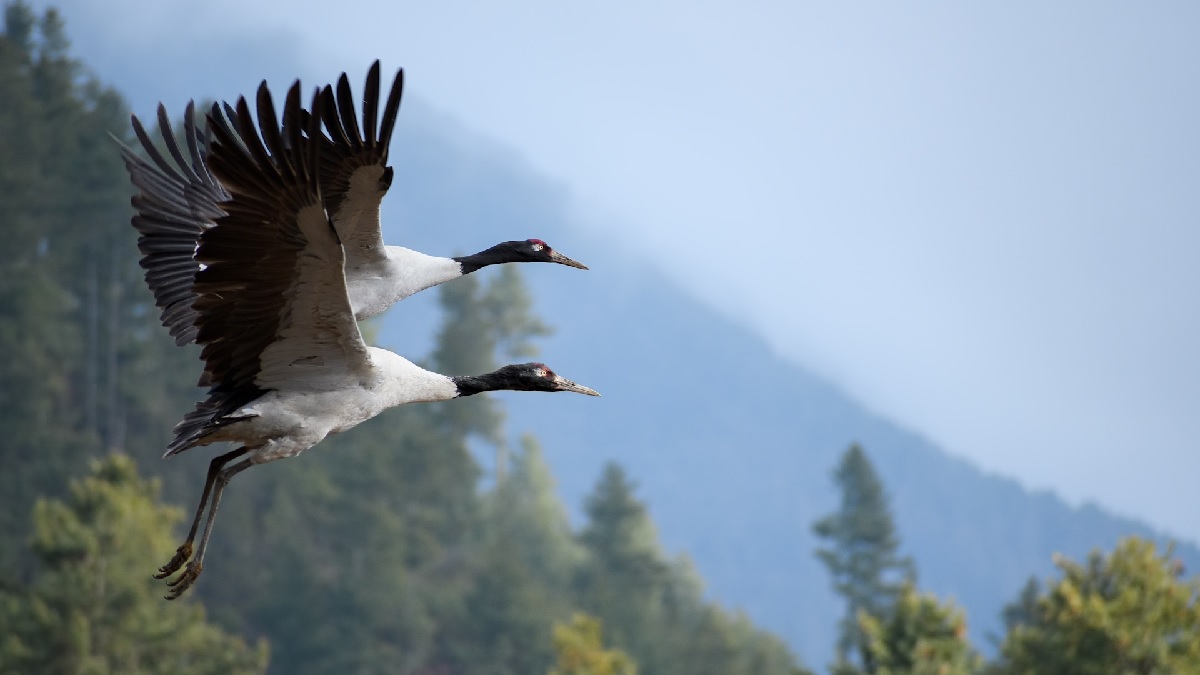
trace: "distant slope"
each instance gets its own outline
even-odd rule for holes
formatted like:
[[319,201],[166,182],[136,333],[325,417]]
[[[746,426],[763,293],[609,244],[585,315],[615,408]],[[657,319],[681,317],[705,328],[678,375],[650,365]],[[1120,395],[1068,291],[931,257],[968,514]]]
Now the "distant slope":
[[[544,360],[563,374],[601,390],[604,399],[506,394],[513,431],[534,430],[542,438],[565,500],[576,510],[607,459],[619,459],[639,482],[668,549],[691,555],[715,598],[746,611],[754,621],[784,636],[811,665],[828,662],[840,608],[814,555],[810,524],[836,506],[829,471],[849,442],[861,442],[878,468],[891,494],[905,551],[916,557],[922,586],[965,605],[976,644],[987,649],[986,633],[999,631],[998,613],[1031,574],[1050,575],[1052,552],[1080,557],[1093,547],[1110,548],[1122,534],[1155,535],[1147,526],[1088,507],[1074,510],[1049,493],[1030,493],[1011,480],[988,475],[867,410],[828,383],[777,357],[763,341],[658,275],[630,249],[637,242],[610,242],[572,222],[566,192],[525,168],[519,156],[483,141],[410,99],[392,153],[398,171],[385,216],[393,226],[386,239],[432,253],[472,252],[504,239],[541,237],[593,268],[583,273],[554,266],[524,266],[541,315],[559,330],[544,348]],[[431,295],[410,299],[383,319],[382,341],[408,354],[422,354],[435,316]],[[1200,550],[1184,545],[1178,551],[1189,569],[1200,569]]]

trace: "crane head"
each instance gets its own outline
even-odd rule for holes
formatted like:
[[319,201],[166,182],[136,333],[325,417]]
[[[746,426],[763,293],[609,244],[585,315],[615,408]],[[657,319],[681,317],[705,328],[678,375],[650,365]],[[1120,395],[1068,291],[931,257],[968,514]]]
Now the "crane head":
[[598,392],[588,387],[578,384],[555,373],[548,367],[541,363],[528,363],[506,366],[501,371],[509,370],[509,374],[516,386],[511,388],[533,391],[568,391],[593,396],[601,396]]
[[456,384],[459,396],[467,396],[486,391],[510,390],[519,391],[545,391],[550,392],[567,391],[593,396],[601,396],[594,390],[558,375],[541,362],[508,365],[488,374],[476,376],[455,376],[451,378]]
[[554,249],[542,239],[528,239],[523,241],[504,242],[511,247],[512,253],[516,256],[521,256],[513,262],[548,262],[561,264],[579,269],[587,270],[588,267],[566,256]]
[[587,270],[586,266],[560,253],[540,239],[528,239],[503,242],[481,252],[467,256],[461,256],[452,258],[460,263],[464,274],[470,273],[489,265],[509,263],[536,262],[556,263],[580,269]]

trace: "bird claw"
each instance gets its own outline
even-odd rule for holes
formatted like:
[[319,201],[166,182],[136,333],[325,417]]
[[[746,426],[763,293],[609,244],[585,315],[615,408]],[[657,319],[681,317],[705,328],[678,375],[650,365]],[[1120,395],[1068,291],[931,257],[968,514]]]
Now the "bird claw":
[[200,575],[202,570],[202,564],[194,561],[188,563],[183,573],[176,579],[167,583],[171,590],[164,599],[173,600],[177,599],[192,586]]
[[155,579],[162,580],[179,570],[187,560],[191,557],[193,550],[191,541],[187,541],[179,547],[170,561],[159,569],[158,573],[153,575]]

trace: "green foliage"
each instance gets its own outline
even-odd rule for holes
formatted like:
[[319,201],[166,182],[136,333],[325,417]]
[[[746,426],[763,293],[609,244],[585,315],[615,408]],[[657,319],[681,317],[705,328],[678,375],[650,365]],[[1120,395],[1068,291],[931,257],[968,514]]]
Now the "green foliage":
[[445,634],[448,660],[454,672],[484,672],[495,675],[519,675],[523,673],[544,672],[552,660],[551,647],[546,638],[553,619],[556,597],[521,563],[524,556],[517,546],[501,538],[493,538],[477,556],[476,561],[478,568],[471,588],[464,597],[464,614],[459,620],[449,622]]
[[859,616],[860,626],[865,639],[865,648],[861,655],[865,673],[876,675],[970,675],[979,671],[981,660],[971,647],[966,637],[966,620],[962,612],[953,606],[943,605],[933,596],[920,595],[912,583],[904,585],[889,615],[882,618],[863,612]]
[[520,439],[521,450],[513,457],[511,471],[504,474],[494,489],[484,500],[487,536],[510,542],[522,556],[521,564],[548,587],[557,591],[565,591],[569,588],[571,574],[583,561],[585,554],[580,544],[574,539],[565,508],[557,496],[553,477],[543,458],[541,446],[533,435],[527,434]]
[[1011,628],[1001,648],[1001,659],[992,672],[997,674],[1116,675],[1135,674],[1155,675],[1200,673],[1200,579],[1183,580],[1181,567],[1171,559],[1170,551],[1160,555],[1152,542],[1132,537],[1122,541],[1110,555],[1093,552],[1084,565],[1065,559],[1055,560],[1062,577],[1048,582],[1045,590]]
[[814,533],[830,542],[830,547],[818,550],[817,555],[830,571],[835,589],[846,601],[847,611],[840,623],[837,651],[838,667],[846,667],[853,652],[864,653],[867,641],[858,620],[861,612],[879,618],[888,614],[901,592],[903,578],[911,578],[914,573],[911,561],[898,556],[899,543],[884,488],[868,458],[859,445],[853,445],[845,452],[833,475],[842,495],[839,510],[814,523]]
[[668,570],[657,544],[657,537],[644,505],[633,496],[634,487],[620,466],[612,462],[606,466],[596,488],[585,504],[588,522],[578,538],[589,555],[579,571],[576,584],[584,609],[600,618],[609,629],[615,643],[637,654],[639,662],[648,668],[653,667],[644,656],[662,645],[651,637],[650,626],[662,621],[662,596],[668,577]]
[[966,638],[966,622],[961,610],[940,603],[934,596],[922,596],[915,587],[915,568],[910,560],[897,556],[899,544],[884,487],[865,453],[856,444],[847,449],[833,475],[842,495],[839,510],[814,524],[817,535],[832,542],[830,547],[816,552],[833,577],[835,590],[846,599],[847,613],[841,623],[836,662],[830,666],[834,675],[967,675],[978,672],[982,662]]
[[167,557],[176,545],[169,527],[180,518],[179,510],[157,504],[158,483],[140,479],[130,458],[118,454],[94,463],[91,475],[72,484],[68,501],[39,500],[35,509],[32,547],[39,564],[31,585],[2,599],[0,616],[0,672],[20,672],[136,675],[167,672],[184,674],[257,673],[265,671],[267,656],[265,642],[255,648],[205,622],[203,608],[191,603],[166,603],[160,597],[161,589],[144,571],[146,557]]
[[464,612],[447,626],[443,637],[453,664],[465,672],[486,662],[491,673],[515,673],[544,672],[554,658],[548,638],[553,622],[570,614],[569,579],[584,554],[573,539],[564,508],[555,495],[553,479],[542,459],[539,444],[528,434],[522,440],[522,451],[514,457],[512,471],[503,475],[493,490],[484,495],[479,537],[482,544],[476,556],[473,588],[466,594]]
[[602,627],[600,619],[583,614],[574,614],[568,623],[555,624],[553,631],[554,649],[558,659],[555,666],[548,675],[636,675],[637,669],[633,661],[625,654],[619,650],[604,649],[602,638]]
[[[24,2],[10,2],[5,5],[5,24],[0,39],[0,97],[5,101],[0,120],[0,207],[0,349],[6,356],[0,367],[0,427],[6,431],[0,446],[0,460],[7,469],[0,474],[0,540],[23,540],[27,535],[35,496],[62,496],[67,477],[79,471],[86,460],[112,448],[128,449],[139,458],[150,455],[142,449],[157,446],[184,405],[176,392],[169,393],[161,375],[180,363],[187,354],[171,348],[169,338],[157,331],[137,264],[136,238],[129,226],[128,182],[109,132],[127,127],[126,107],[117,93],[98,84],[68,53],[63,18],[52,9],[37,17]],[[22,546],[0,546],[0,574],[22,574],[32,562]],[[129,421],[163,419],[165,427]]]
[[605,467],[594,491],[587,499],[586,508],[588,524],[580,535],[580,540],[608,572],[619,575],[632,582],[639,579],[649,584],[663,573],[663,566],[659,561],[661,553],[657,545],[657,537],[644,504],[634,497],[635,486],[618,464],[610,462]]

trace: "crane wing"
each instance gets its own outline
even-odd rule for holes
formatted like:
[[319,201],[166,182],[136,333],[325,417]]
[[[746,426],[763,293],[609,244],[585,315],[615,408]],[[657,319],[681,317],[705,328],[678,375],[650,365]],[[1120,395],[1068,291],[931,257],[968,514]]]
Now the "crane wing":
[[121,152],[132,183],[141,191],[130,200],[136,212],[131,221],[139,233],[140,266],[145,270],[145,279],[161,312],[161,321],[179,346],[191,342],[196,336],[196,313],[192,306],[196,296],[192,288],[199,265],[195,258],[197,243],[202,232],[215,224],[216,220],[226,214],[218,205],[229,198],[229,194],[208,170],[204,158],[211,138],[197,130],[194,119],[194,104],[189,101],[184,118],[184,132],[187,150],[186,157],[176,141],[165,107],[158,107],[158,123],[163,142],[171,159],[165,158],[138,118],[132,115],[132,125],[147,160],[119,141]]
[[[201,235],[197,259],[207,267],[196,275],[197,342],[203,345],[204,379],[217,392],[333,388],[370,368],[370,359],[351,310],[343,270],[345,254],[322,202],[318,171],[322,143],[304,143],[303,132],[311,139],[319,134],[318,120],[302,113],[298,82],[290,88],[284,105],[282,131],[265,81],[259,88],[257,102],[258,131],[245,99],[239,100],[232,128],[212,123],[214,139],[208,159],[210,169],[232,195],[222,206],[227,213]],[[325,93],[319,91],[312,101],[315,110]],[[307,116],[308,128],[300,123]]]
[[388,150],[399,109],[403,87],[403,69],[397,71],[383,109],[382,119],[379,117],[380,83],[380,64],[377,59],[369,69],[364,88],[361,132],[356,112],[355,100],[345,72],[340,77],[335,88],[326,86],[322,107],[312,109],[313,114],[322,118],[329,136],[319,135],[322,140],[321,186],[327,208],[345,248],[348,268],[353,269],[365,264],[382,262],[386,255],[381,233],[380,204],[392,182],[393,170],[387,164]]

